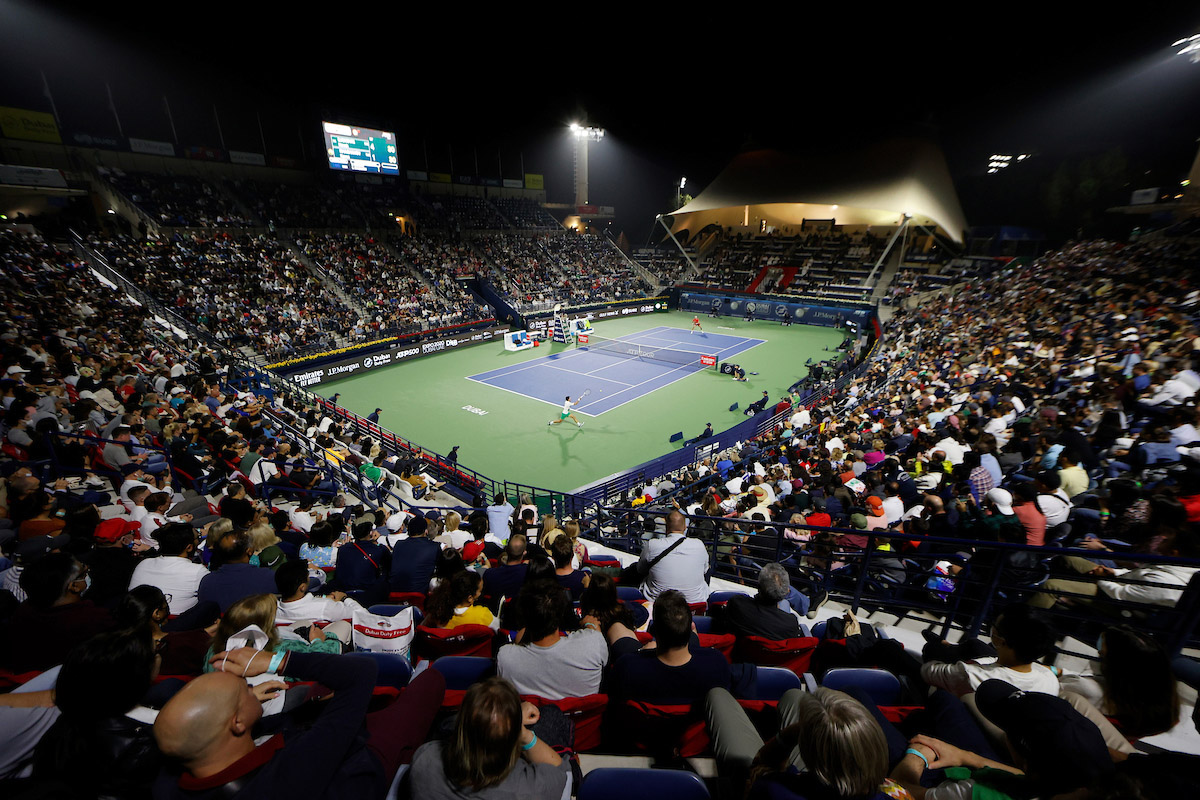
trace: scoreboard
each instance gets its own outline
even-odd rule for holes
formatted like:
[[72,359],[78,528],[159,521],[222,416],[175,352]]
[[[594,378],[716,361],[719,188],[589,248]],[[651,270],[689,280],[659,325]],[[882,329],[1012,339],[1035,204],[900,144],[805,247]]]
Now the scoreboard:
[[329,164],[332,169],[393,175],[399,175],[397,144],[394,132],[363,128],[328,122],[323,122],[324,139]]

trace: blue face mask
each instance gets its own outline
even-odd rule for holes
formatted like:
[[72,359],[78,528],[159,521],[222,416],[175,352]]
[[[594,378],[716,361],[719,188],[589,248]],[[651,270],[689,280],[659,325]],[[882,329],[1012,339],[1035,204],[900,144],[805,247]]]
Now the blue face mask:
[[255,554],[250,557],[249,565],[256,567],[261,566],[260,560],[258,554]]

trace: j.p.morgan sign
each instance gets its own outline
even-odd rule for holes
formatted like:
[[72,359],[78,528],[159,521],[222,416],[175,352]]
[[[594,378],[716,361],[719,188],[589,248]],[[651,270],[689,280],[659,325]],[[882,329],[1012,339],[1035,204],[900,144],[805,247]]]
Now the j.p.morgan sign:
[[301,368],[287,375],[287,379],[300,386],[309,387],[351,376],[361,371],[376,369],[420,357],[463,347],[501,339],[507,327],[495,327],[489,329],[469,331],[428,341],[403,343],[395,349],[377,353],[352,357],[311,368]]

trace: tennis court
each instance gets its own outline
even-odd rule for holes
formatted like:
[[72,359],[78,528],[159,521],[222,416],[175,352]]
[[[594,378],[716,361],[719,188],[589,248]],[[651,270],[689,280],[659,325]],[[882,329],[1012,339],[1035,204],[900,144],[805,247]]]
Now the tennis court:
[[763,344],[765,340],[722,334],[686,331],[665,325],[612,339],[593,338],[588,344],[533,360],[469,376],[471,380],[560,407],[565,396],[579,398],[586,391],[591,391],[574,409],[576,413],[598,416],[619,407],[704,369],[714,369],[700,363],[701,356],[714,356],[719,363]]
[[[587,361],[575,362],[576,346],[549,342],[533,350],[505,351],[499,341],[433,355],[383,369],[358,372],[319,388],[325,397],[340,391],[342,404],[364,416],[382,407],[380,424],[441,454],[460,444],[460,462],[491,477],[568,490],[655,457],[679,446],[668,438],[681,430],[687,438],[697,435],[709,421],[719,432],[744,419],[743,410],[766,390],[776,401],[791,383],[806,373],[805,360],[829,358],[845,335],[837,329],[807,325],[781,326],[777,321],[703,318],[708,338],[688,333],[694,313],[671,311],[658,314],[595,321],[596,333],[632,347],[648,336],[683,349],[729,358],[745,367],[749,380],[741,384],[710,369],[675,369],[679,364],[644,366],[639,361],[592,353]],[[535,363],[550,363],[586,373],[582,376],[554,369],[544,381],[548,401],[468,378],[507,373]],[[596,379],[585,374],[606,365],[597,375],[619,381],[611,392],[596,380],[585,404],[610,396],[607,404],[586,409],[585,426],[563,425],[547,426],[566,394],[579,395]],[[633,390],[611,401],[616,391],[650,378],[656,382],[637,388],[641,395],[630,402],[622,402]],[[662,387],[659,391],[641,392],[652,384]],[[750,349],[724,350],[740,343]],[[569,357],[548,361],[546,355]]]

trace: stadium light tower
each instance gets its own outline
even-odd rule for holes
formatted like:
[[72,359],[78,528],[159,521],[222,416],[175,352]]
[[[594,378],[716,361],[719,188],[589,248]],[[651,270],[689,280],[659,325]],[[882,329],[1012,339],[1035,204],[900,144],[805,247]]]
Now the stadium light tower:
[[589,204],[588,193],[588,152],[589,142],[600,142],[603,138],[606,132],[601,128],[582,125],[573,121],[569,126],[574,140],[575,172],[575,203],[576,207]]

